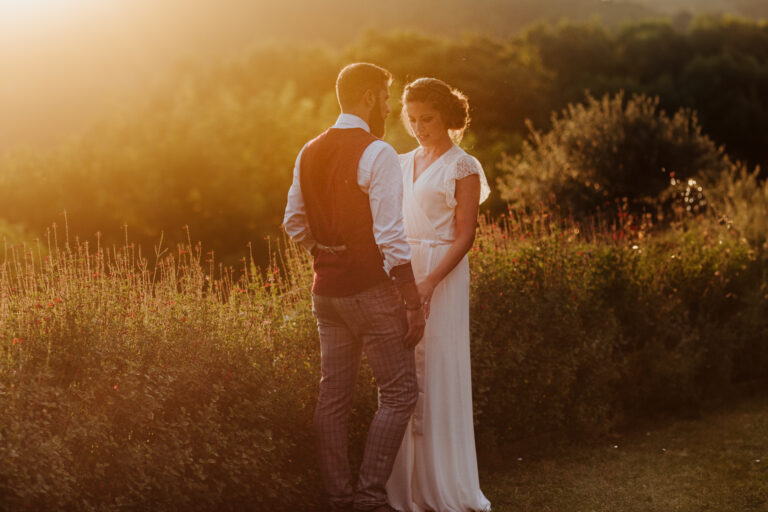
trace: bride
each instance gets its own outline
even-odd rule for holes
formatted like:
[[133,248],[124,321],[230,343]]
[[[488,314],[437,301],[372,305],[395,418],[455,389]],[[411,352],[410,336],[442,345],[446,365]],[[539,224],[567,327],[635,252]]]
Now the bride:
[[404,125],[420,144],[416,150],[400,156],[404,182],[403,210],[406,233],[412,249],[412,264],[422,302],[428,319],[424,336],[415,350],[419,396],[415,412],[408,427],[387,485],[388,501],[396,509],[409,512],[461,512],[490,510],[490,503],[480,490],[473,427],[469,334],[469,269],[467,255],[474,241],[479,205],[490,192],[481,164],[457,145],[469,120],[467,98],[460,92],[435,78],[421,78],[407,85],[402,96]]

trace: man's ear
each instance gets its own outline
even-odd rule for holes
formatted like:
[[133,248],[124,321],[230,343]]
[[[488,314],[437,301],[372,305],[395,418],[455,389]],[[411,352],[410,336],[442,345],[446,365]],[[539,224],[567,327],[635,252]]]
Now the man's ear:
[[377,96],[375,92],[371,89],[367,89],[363,96],[363,100],[364,104],[367,108],[371,108],[375,105],[377,100]]

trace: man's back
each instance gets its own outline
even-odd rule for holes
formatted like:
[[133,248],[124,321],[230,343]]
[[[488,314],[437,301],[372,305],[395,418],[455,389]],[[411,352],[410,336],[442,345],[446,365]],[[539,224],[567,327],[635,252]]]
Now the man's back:
[[387,279],[382,262],[382,257],[373,234],[373,219],[368,195],[359,187],[357,177],[360,158],[368,146],[378,139],[361,128],[347,129],[331,128],[307,144],[302,153],[300,169],[300,180],[309,225],[313,236],[320,246],[333,249],[317,251],[314,263],[315,275],[313,293],[325,296],[348,296],[368,288]]

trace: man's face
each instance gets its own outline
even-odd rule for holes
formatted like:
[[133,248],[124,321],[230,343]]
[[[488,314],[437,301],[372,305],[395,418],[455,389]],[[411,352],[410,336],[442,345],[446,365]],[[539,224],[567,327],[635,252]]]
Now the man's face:
[[373,105],[369,121],[371,133],[377,137],[382,138],[385,132],[385,121],[390,112],[390,109],[388,104],[389,94],[388,87],[383,89],[378,93],[375,104]]

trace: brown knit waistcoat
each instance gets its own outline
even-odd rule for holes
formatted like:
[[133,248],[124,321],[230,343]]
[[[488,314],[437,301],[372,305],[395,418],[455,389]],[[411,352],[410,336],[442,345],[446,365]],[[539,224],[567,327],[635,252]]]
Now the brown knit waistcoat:
[[313,293],[323,296],[339,297],[355,294],[388,279],[383,269],[383,259],[373,234],[373,222],[368,195],[360,189],[357,180],[359,162],[365,149],[377,138],[361,128],[345,129],[331,128],[307,144],[302,152],[300,166],[300,182],[311,233],[316,241],[326,246],[346,246],[347,250],[333,254],[321,251],[317,252],[314,259],[314,276]]

